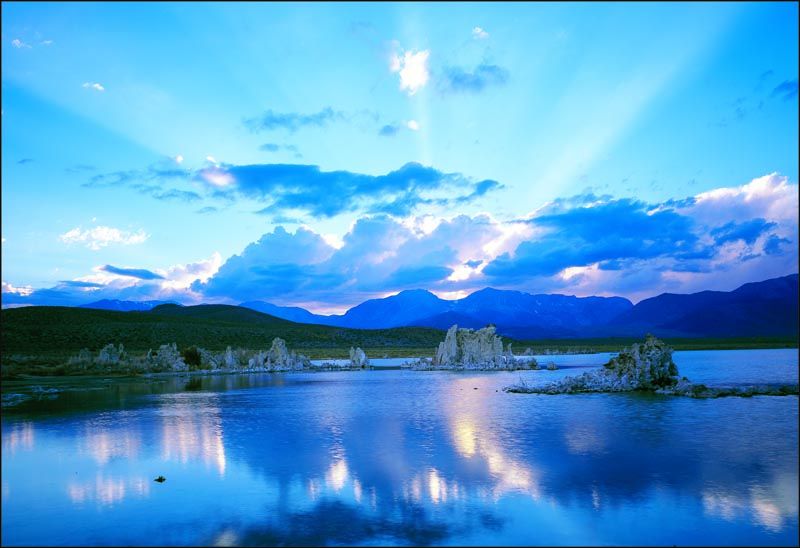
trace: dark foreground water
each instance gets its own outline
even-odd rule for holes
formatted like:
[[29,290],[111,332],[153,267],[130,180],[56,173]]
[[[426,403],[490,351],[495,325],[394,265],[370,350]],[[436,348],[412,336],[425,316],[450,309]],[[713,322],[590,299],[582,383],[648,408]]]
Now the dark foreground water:
[[[185,378],[75,393],[2,412],[2,545],[765,545],[798,545],[798,396],[704,400],[639,394],[543,395],[503,393],[502,388],[520,380],[535,384],[603,365],[609,354],[542,357],[538,361],[554,360],[561,370],[490,373],[416,372],[405,370],[273,374],[203,377],[201,391],[184,391]],[[798,350],[676,352],[674,357],[682,375],[711,386],[798,382]]]

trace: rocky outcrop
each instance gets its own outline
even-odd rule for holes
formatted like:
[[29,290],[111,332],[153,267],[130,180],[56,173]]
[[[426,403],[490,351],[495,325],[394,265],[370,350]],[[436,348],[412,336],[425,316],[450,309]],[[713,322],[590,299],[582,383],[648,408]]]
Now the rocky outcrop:
[[366,355],[364,351],[360,347],[355,349],[351,346],[350,353],[350,367],[357,368],[365,368],[369,367],[369,360]]
[[189,367],[185,364],[175,342],[168,344],[161,345],[155,354],[150,350],[147,355],[146,360],[147,365],[156,370],[165,371],[187,371]]
[[570,376],[541,387],[534,387],[515,385],[504,390],[512,392],[519,392],[557,394],[585,392],[612,392],[665,389],[677,386],[679,381],[678,370],[672,359],[672,349],[652,335],[648,335],[644,344],[635,344],[629,349],[624,350],[598,370],[587,372],[577,376]]
[[478,330],[463,328],[453,325],[447,332],[445,339],[439,345],[433,360],[419,360],[410,366],[416,369],[472,369],[481,370],[530,368],[528,360],[522,361],[515,359],[511,351],[511,345],[504,351],[502,340],[495,332],[495,327],[491,325]]
[[678,369],[672,358],[673,350],[663,342],[648,334],[644,344],[635,344],[629,349],[624,350],[604,365],[602,369],[584,373],[577,376],[570,376],[544,386],[528,386],[524,382],[503,389],[508,392],[547,394],[560,394],[602,392],[649,391],[662,394],[698,398],[713,398],[731,396],[747,397],[757,395],[798,395],[798,385],[766,386],[756,386],[744,388],[710,388],[702,384],[694,384],[685,377],[679,377]]

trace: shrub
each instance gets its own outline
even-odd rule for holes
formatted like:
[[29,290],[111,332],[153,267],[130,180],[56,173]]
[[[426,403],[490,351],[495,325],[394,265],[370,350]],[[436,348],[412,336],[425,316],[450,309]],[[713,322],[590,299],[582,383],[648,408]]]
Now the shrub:
[[184,349],[181,353],[184,363],[191,369],[198,368],[201,364],[201,356],[199,351],[196,346],[192,346]]

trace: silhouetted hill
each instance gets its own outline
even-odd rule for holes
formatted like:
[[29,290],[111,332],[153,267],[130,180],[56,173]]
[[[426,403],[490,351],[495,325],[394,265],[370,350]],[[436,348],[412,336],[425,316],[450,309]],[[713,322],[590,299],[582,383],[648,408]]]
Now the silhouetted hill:
[[233,322],[268,325],[287,321],[308,325],[346,327],[352,329],[389,329],[397,327],[416,327],[447,329],[453,325],[477,329],[491,323],[496,326],[498,334],[511,338],[528,340],[556,338],[607,337],[642,337],[651,332],[666,337],[792,336],[798,332],[798,274],[746,284],[732,292],[704,291],[692,294],[664,294],[642,301],[636,305],[620,297],[581,297],[553,294],[549,295],[485,288],[459,300],[443,300],[426,290],[408,290],[383,299],[371,299],[352,308],[342,315],[317,315],[298,307],[283,307],[260,301],[251,301],[236,307],[228,305],[204,305],[184,307],[176,304],[154,306],[149,313],[212,322]]
[[797,335],[799,326],[798,315],[800,308],[798,296],[798,273],[780,278],[745,284],[732,292],[706,291],[690,294],[678,294],[666,293],[641,301],[630,310],[614,318],[601,332],[640,336],[649,332],[678,337],[735,336],[779,336]]
[[348,310],[335,324],[345,327],[358,328],[367,328],[371,327],[384,328],[415,325],[419,325],[418,320],[447,312],[450,308],[450,302],[443,300],[426,290],[417,289],[402,291],[396,295],[380,299],[369,300]]
[[160,301],[156,300],[142,301],[135,301],[102,299],[98,301],[78,306],[78,308],[88,308],[119,311],[141,311],[150,310],[155,307],[164,304],[179,304],[168,301]]
[[296,323],[244,307],[217,304],[209,305],[181,306],[170,304],[164,304],[156,307],[146,313],[162,316],[167,316],[212,322],[220,322],[242,324],[284,325]]
[[56,353],[76,353],[85,347],[94,352],[109,344],[123,344],[128,351],[146,352],[163,344],[176,343],[179,349],[194,345],[218,352],[227,348],[269,349],[275,336],[282,338],[289,348],[301,351],[305,348],[349,348],[356,345],[363,348],[394,347],[435,348],[444,337],[444,332],[438,329],[409,327],[363,330],[295,323],[240,307],[225,305],[205,305],[182,307],[175,305],[161,305],[150,311],[123,312],[73,307],[33,306],[0,310],[0,348],[4,356]]
[[325,322],[328,317],[314,314],[300,307],[284,307],[261,301],[250,301],[238,304],[238,306],[254,310],[291,321],[301,323],[308,323],[326,325],[331,325]]

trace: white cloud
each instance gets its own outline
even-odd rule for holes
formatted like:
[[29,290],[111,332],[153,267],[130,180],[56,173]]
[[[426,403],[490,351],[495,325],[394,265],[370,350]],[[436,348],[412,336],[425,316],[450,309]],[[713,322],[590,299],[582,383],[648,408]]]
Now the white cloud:
[[33,288],[31,286],[15,287],[11,284],[6,281],[1,282],[2,289],[2,293],[9,293],[16,294],[22,296],[28,296],[33,292]]
[[15,39],[11,42],[14,47],[19,49],[26,48],[30,49],[32,46],[28,45],[30,44],[25,43],[18,39]]
[[427,65],[429,54],[429,50],[424,50],[416,52],[412,51],[403,52],[402,49],[400,53],[393,53],[390,60],[390,71],[399,73],[400,79],[400,90],[408,90],[408,95],[413,95],[427,84],[429,77],[429,73]]
[[216,166],[209,166],[199,171],[198,174],[202,179],[213,186],[224,187],[236,181],[231,173],[224,169]]
[[485,30],[480,27],[475,27],[472,31],[472,35],[473,39],[485,39],[489,37],[489,35]]
[[177,155],[174,159],[175,162],[179,164],[180,164],[184,161],[184,157],[181,155]]
[[407,127],[412,130],[417,132],[420,128],[419,123],[415,120],[409,120],[407,123]]
[[220,252],[215,252],[210,259],[184,265],[179,264],[171,267],[165,272],[157,271],[167,279],[159,284],[163,289],[174,290],[182,290],[189,289],[192,284],[196,281],[205,282],[218,271],[222,263],[222,258]]
[[788,185],[788,177],[773,173],[754,179],[743,186],[719,188],[694,196],[695,203],[688,208],[697,219],[719,220],[723,214],[730,220],[737,220],[759,218],[776,221],[798,219],[798,185]]
[[106,89],[101,84],[97,83],[84,82],[81,87],[94,89],[98,91],[103,91]]
[[41,42],[41,45],[48,46],[55,44],[53,40],[45,40]]
[[149,236],[140,229],[136,232],[122,231],[118,229],[104,226],[98,226],[88,230],[83,231],[78,227],[59,236],[59,240],[68,244],[83,242],[89,248],[93,250],[98,250],[113,243],[118,243],[124,245],[134,245],[143,243]]

